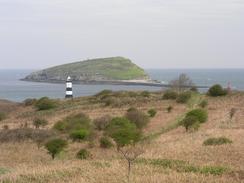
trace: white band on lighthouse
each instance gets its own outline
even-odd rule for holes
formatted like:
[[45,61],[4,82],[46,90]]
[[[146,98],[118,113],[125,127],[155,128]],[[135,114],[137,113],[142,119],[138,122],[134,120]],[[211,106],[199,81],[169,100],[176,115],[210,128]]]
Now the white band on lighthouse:
[[71,77],[69,75],[66,81],[66,93],[65,98],[73,98],[72,85]]
[[72,82],[66,82],[66,88],[72,88]]

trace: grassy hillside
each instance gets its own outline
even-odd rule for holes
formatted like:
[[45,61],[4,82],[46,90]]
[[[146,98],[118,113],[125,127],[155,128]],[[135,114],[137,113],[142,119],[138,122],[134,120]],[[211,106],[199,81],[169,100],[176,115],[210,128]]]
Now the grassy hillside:
[[[6,111],[6,118],[0,121],[0,182],[54,182],[115,183],[127,182],[127,166],[126,161],[116,148],[104,149],[100,147],[99,140],[103,133],[102,131],[94,131],[95,137],[89,140],[77,142],[70,140],[68,147],[53,160],[43,145],[39,147],[35,141],[36,136],[42,132],[47,132],[52,129],[54,124],[72,114],[76,114],[82,112],[90,117],[92,121],[96,124],[96,119],[109,114],[111,117],[124,116],[127,110],[132,106],[146,113],[150,109],[154,108],[157,112],[156,116],[150,119],[150,122],[143,131],[146,141],[141,146],[144,151],[134,163],[132,167],[131,182],[140,183],[156,182],[176,183],[199,182],[219,183],[244,182],[244,143],[243,145],[244,133],[243,118],[244,110],[243,105],[244,101],[244,97],[243,93],[237,93],[222,97],[210,97],[200,94],[193,94],[191,99],[185,104],[176,103],[176,100],[162,100],[162,93],[131,92],[115,92],[105,91],[95,96],[78,98],[71,100],[61,100],[55,101],[58,107],[48,110],[38,112],[30,100],[25,105],[16,104],[16,108],[11,111]],[[180,121],[188,111],[198,107],[203,99],[208,101],[208,106],[204,107],[208,114],[208,121],[201,125],[199,130],[194,132],[188,132],[182,127],[178,125]],[[225,137],[231,140],[232,144],[206,146],[204,143],[207,139]],[[48,121],[48,125],[36,130],[32,123],[34,119],[39,117],[43,118]],[[81,148],[85,148],[90,152],[92,156],[85,160],[76,159],[76,154]],[[230,120],[230,112],[233,108],[237,109],[234,117]],[[32,136],[33,140],[27,139],[22,139],[27,130],[29,139]],[[60,137],[70,139],[61,132]],[[172,110],[167,112],[168,106],[172,106]]]
[[113,57],[109,58],[102,58],[89,60],[78,62],[62,65],[46,69],[33,73],[25,78],[28,80],[65,80],[69,74],[75,80],[122,80],[143,79],[147,79],[148,77],[144,70],[139,67],[133,63],[128,59],[121,57]]

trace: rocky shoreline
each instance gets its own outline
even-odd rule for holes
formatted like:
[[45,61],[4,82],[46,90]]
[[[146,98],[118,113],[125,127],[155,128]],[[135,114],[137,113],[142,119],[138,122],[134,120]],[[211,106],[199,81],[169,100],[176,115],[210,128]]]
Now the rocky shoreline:
[[[171,87],[171,85],[167,84],[165,84],[155,81],[150,80],[146,81],[138,81],[130,80],[126,81],[116,80],[99,80],[101,81],[95,80],[73,80],[73,84],[77,84],[94,85],[117,85],[134,86],[143,86],[160,87]],[[34,82],[46,83],[61,84],[67,82],[64,80],[35,80],[25,79],[21,79],[21,81]],[[195,87],[205,89],[210,87],[207,86],[197,86]]]

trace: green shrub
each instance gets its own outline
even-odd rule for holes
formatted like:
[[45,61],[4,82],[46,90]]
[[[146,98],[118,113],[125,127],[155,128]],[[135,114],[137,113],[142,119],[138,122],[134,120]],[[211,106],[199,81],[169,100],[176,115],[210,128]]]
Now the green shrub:
[[215,85],[213,85],[210,89],[209,87],[208,94],[210,96],[216,97],[219,96],[223,96],[227,94],[227,90],[223,89],[221,85],[217,84]]
[[77,158],[81,160],[87,159],[91,157],[91,156],[90,152],[85,149],[81,149],[76,155]]
[[201,174],[212,175],[221,175],[227,171],[229,169],[225,167],[218,167],[204,166],[205,167],[201,167],[199,171]]
[[176,101],[178,103],[186,103],[190,100],[191,96],[191,92],[187,91],[187,92],[180,93],[177,98]]
[[45,147],[48,151],[49,154],[51,154],[53,160],[61,151],[63,151],[65,147],[67,147],[68,144],[67,141],[66,141],[62,139],[55,139],[48,141],[45,145]]
[[213,145],[217,145],[228,144],[232,143],[232,141],[225,137],[221,137],[217,138],[210,138],[204,141],[203,144],[203,145],[207,146],[210,145],[208,146]]
[[199,104],[199,106],[203,108],[207,107],[208,103],[208,101],[206,100],[202,100]]
[[113,143],[111,141],[108,137],[105,136],[101,138],[100,141],[100,147],[103,148],[109,148],[113,147]]
[[89,131],[85,129],[79,129],[81,130],[76,130],[72,132],[71,131],[70,138],[74,141],[79,141],[87,139],[87,138],[89,135]]
[[178,95],[177,92],[176,92],[172,90],[166,90],[163,95],[163,99],[166,100],[171,100],[169,99],[173,100],[176,99]]
[[198,92],[198,88],[196,86],[192,86],[190,89],[190,91],[194,92]]
[[106,115],[104,116],[103,116],[94,120],[94,124],[96,129],[101,131],[102,129],[103,131],[112,119],[111,116],[107,115]]
[[67,127],[67,123],[64,121],[59,121],[56,123],[55,124],[53,127],[55,129],[61,132],[65,132],[65,131]]
[[106,129],[106,134],[112,138],[116,143],[118,147],[122,147],[126,145],[133,144],[140,140],[141,136],[141,131],[137,129],[137,128],[135,124],[131,122],[126,118],[120,117],[122,118],[114,118],[109,124]]
[[47,97],[44,97],[40,99],[35,103],[35,107],[39,110],[47,110],[52,109],[56,107],[57,107],[57,106],[56,102],[52,100]]
[[187,132],[190,128],[191,129],[195,131],[198,130],[198,129],[200,125],[198,124],[200,124],[197,118],[198,117],[192,116],[186,116],[180,123],[181,125],[185,127],[185,128]]
[[4,120],[6,118],[6,114],[2,112],[0,112],[0,121]]
[[195,109],[191,111],[186,114],[186,117],[192,116],[196,117],[197,120],[201,123],[202,123],[206,122],[208,118],[208,114],[206,110],[202,109]]
[[128,91],[128,95],[129,97],[133,97],[133,98],[138,96],[138,93],[133,91]]
[[31,106],[35,104],[37,100],[36,99],[32,99],[30,98],[23,101],[23,102],[25,106]]
[[169,114],[173,109],[173,107],[172,106],[168,106],[166,109]]
[[6,173],[7,173],[11,172],[7,169],[0,167],[0,176]]
[[34,127],[38,129],[38,128],[46,126],[48,123],[49,122],[45,119],[41,118],[36,118],[33,120],[33,125],[36,126]]
[[200,167],[202,166],[196,166],[189,164],[189,162],[184,161],[180,160],[162,159],[140,159],[135,162],[139,163],[148,164],[150,165],[157,166],[167,169],[172,169],[178,172],[186,172],[199,173],[209,175],[221,175],[228,171],[229,170],[227,167],[213,166],[206,166]]
[[143,112],[139,110],[134,108],[133,110],[133,108],[129,110],[126,114],[126,118],[128,119],[137,126],[137,128],[141,129],[145,127],[149,122],[149,117]]
[[158,113],[157,112],[155,109],[152,109],[148,110],[148,112],[149,116],[153,118],[154,117],[156,117],[154,116]]
[[141,92],[141,96],[144,97],[148,98],[149,96],[150,98],[150,92],[146,91],[142,91],[144,92]]
[[126,111],[129,112],[137,110],[135,107],[131,107]]
[[67,117],[64,119],[56,123],[53,128],[61,132],[66,132],[70,133],[76,130],[85,129],[90,130],[88,131],[92,130],[93,127],[91,121],[89,117],[83,113],[78,113],[80,114],[72,114]]
[[105,105],[105,106],[120,107],[124,104],[123,103],[121,99],[119,98],[118,98],[111,96],[112,97],[108,97],[102,100],[104,101],[102,101]]

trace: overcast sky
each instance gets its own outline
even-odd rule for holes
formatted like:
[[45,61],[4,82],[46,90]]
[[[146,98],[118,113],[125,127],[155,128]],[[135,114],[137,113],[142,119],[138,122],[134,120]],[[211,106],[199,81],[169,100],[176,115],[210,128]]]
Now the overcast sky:
[[244,68],[244,0],[0,0],[0,68],[31,68],[38,69],[69,62],[100,57],[123,56],[129,58],[137,64],[145,68]]

